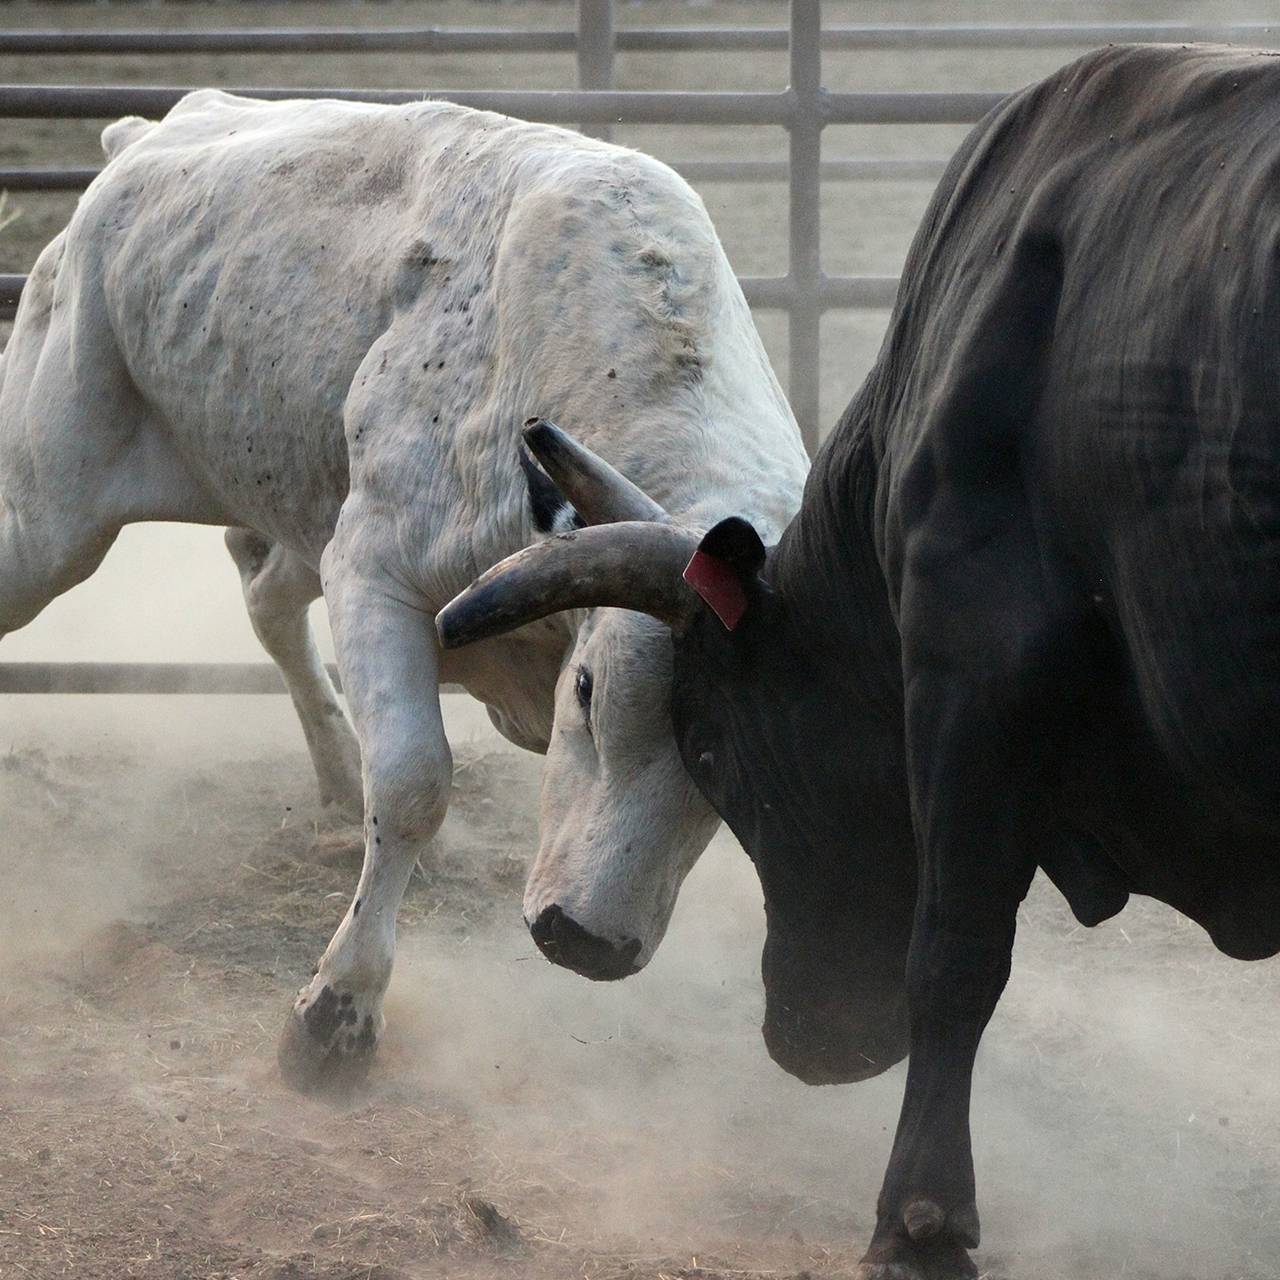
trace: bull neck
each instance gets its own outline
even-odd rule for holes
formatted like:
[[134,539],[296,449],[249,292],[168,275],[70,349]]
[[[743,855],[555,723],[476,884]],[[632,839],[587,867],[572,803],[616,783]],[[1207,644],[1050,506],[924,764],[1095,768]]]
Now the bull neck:
[[901,664],[900,643],[876,546],[875,523],[880,470],[869,426],[846,418],[821,449],[810,472],[800,508],[769,557],[765,579],[782,601],[791,642],[821,659],[838,662],[841,675],[885,705],[901,707]]

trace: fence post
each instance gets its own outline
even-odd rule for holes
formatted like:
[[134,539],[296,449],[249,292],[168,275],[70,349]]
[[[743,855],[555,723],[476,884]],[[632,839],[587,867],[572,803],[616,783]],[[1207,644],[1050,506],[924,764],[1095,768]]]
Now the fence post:
[[807,448],[812,455],[818,444],[820,404],[820,345],[822,272],[821,261],[821,136],[824,123],[821,76],[821,0],[790,0],[789,88],[794,108],[790,129],[789,162],[789,278],[792,292],[789,319],[789,398]]
[[[614,61],[615,49],[613,0],[578,0],[576,56],[579,89],[593,91],[608,91],[614,88]],[[579,124],[579,130],[585,134],[607,140],[612,139],[612,124]]]

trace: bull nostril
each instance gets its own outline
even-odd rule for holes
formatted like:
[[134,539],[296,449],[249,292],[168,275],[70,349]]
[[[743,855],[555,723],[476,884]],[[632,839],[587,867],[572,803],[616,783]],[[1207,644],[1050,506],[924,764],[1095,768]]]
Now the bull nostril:
[[529,927],[535,943],[548,960],[593,980],[614,980],[626,977],[638,971],[635,961],[641,946],[639,939],[629,939],[618,945],[588,932],[555,904],[543,909]]

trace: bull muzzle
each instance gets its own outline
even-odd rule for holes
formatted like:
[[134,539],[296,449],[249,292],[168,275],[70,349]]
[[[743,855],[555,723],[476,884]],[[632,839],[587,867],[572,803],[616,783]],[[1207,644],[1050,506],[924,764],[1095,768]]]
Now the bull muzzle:
[[636,961],[642,945],[640,939],[625,939],[618,943],[594,935],[566,914],[559,905],[553,904],[543,909],[529,925],[531,935],[542,954],[550,961],[592,980],[609,981],[627,977],[639,971]]

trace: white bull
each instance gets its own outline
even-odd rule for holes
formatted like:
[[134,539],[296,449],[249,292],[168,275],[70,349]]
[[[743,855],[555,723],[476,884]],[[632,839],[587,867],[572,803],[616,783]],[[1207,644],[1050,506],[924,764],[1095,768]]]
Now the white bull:
[[[396,108],[322,101],[265,103],[204,90],[187,96],[159,123],[125,119],[103,132],[109,163],[34,267],[0,371],[0,634],[17,628],[94,570],[124,523],[161,519],[226,525],[256,632],[287,676],[327,800],[364,813],[365,859],[355,897],[287,1023],[280,1063],[301,1088],[346,1082],[362,1073],[381,1034],[398,907],[411,869],[447,809],[452,767],[438,700],[442,680],[465,684],[509,739],[546,754],[540,848],[526,891],[524,914],[546,954],[594,977],[619,977],[645,964],[663,934],[681,882],[718,822],[682,770],[669,723],[671,639],[641,614],[606,608],[550,621],[456,655],[438,651],[432,617],[480,572],[574,513],[554,510],[553,489],[517,452],[521,423],[538,414],[556,418],[687,525],[743,514],[771,541],[797,508],[807,463],[795,425],[701,200],[670,169],[645,156],[564,131],[430,101]],[[354,735],[314,648],[305,610],[323,586]],[[615,498],[580,517],[602,522],[637,514]]]

